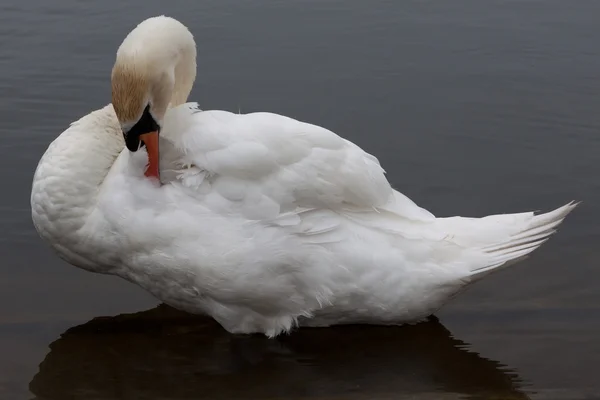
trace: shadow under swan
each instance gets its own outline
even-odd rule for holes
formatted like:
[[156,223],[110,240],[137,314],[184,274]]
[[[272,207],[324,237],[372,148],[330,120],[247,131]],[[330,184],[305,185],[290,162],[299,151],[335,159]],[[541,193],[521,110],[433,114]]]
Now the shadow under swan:
[[503,366],[466,349],[467,344],[452,337],[449,331],[435,319],[415,325],[399,327],[349,326],[298,330],[291,335],[272,339],[261,336],[238,336],[227,333],[210,318],[189,315],[163,305],[153,309],[133,314],[96,318],[84,324],[69,329],[50,345],[50,350],[30,384],[30,390],[40,399],[190,399],[194,398],[229,399],[345,399],[412,398],[417,395],[424,399],[483,398],[500,398],[523,399],[529,398],[520,390],[517,375]]

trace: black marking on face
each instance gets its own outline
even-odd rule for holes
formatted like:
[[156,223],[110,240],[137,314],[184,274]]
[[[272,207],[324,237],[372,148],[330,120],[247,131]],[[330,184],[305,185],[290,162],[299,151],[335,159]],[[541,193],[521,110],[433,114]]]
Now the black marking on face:
[[150,105],[147,105],[143,112],[142,116],[140,118],[133,127],[126,132],[123,132],[124,137],[126,146],[129,151],[133,152],[137,151],[140,147],[144,145],[141,141],[139,137],[144,134],[152,132],[159,131],[160,127],[152,116],[150,112]]

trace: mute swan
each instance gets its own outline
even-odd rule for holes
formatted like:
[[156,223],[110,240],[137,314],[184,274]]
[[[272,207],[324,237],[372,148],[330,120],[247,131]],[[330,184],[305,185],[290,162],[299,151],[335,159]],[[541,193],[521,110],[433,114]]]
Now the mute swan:
[[89,271],[117,275],[146,289],[163,302],[181,310],[211,315],[229,332],[277,335],[297,325],[324,326],[349,323],[394,324],[416,322],[431,314],[472,281],[521,258],[539,247],[577,204],[570,203],[546,214],[523,213],[473,218],[438,218],[391,188],[377,159],[329,130],[271,113],[236,114],[223,111],[201,111],[196,103],[186,103],[196,74],[196,45],[190,31],[177,20],[162,16],[144,20],[127,36],[118,50],[112,74],[112,104],[82,117],[51,143],[35,171],[31,196],[32,218],[37,231],[65,261]]

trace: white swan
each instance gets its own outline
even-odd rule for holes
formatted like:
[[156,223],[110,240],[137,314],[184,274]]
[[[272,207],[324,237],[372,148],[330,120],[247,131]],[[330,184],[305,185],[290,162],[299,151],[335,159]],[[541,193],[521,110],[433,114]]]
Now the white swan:
[[126,38],[119,49],[112,74],[112,103],[72,124],[48,147],[35,172],[31,197],[32,215],[36,230],[67,262],[90,271],[116,275],[143,287],[165,303],[188,312],[210,314],[229,332],[244,333],[260,332],[273,337],[297,324],[319,326],[348,323],[398,324],[417,321],[431,314],[469,283],[532,252],[546,240],[576,204],[571,203],[546,214],[525,213],[472,218],[437,218],[391,188],[376,158],[324,128],[269,113],[235,114],[223,111],[201,111],[195,103],[185,103],[195,80],[196,46],[190,31],[176,20],[162,16],[143,21]]

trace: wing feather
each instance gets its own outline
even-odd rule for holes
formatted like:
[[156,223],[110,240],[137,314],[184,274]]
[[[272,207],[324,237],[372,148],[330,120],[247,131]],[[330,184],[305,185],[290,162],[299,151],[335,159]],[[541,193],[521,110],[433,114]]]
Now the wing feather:
[[223,111],[200,111],[194,104],[188,104],[169,111],[162,136],[169,142],[166,147],[172,150],[162,154],[161,163],[168,169],[178,171],[172,176],[186,186],[196,188],[199,196],[217,195],[231,207],[235,207],[250,219],[274,218],[283,213],[299,209],[321,209],[340,210],[347,208],[372,210],[380,207],[408,218],[429,218],[429,214],[392,189],[377,159],[354,144],[321,127],[276,114],[262,112],[241,115]]

